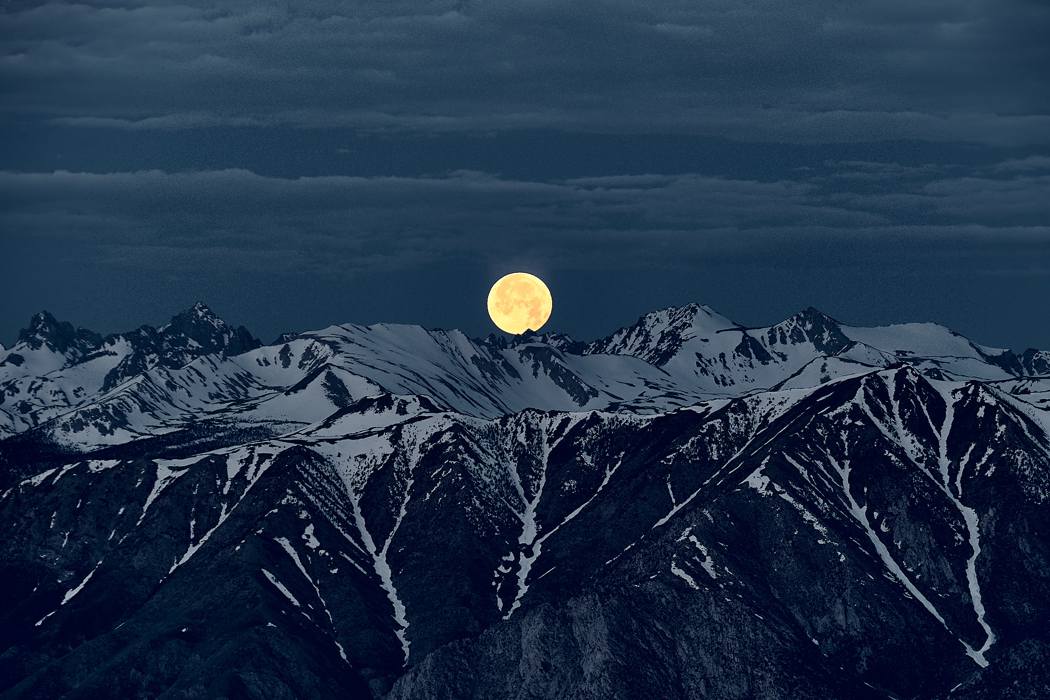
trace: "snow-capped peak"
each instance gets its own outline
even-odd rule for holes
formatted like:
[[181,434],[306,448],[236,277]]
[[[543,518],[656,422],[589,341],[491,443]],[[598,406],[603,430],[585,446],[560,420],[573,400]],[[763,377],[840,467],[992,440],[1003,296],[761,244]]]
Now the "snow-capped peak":
[[71,323],[59,321],[45,309],[33,315],[28,326],[19,333],[18,342],[27,346],[32,349],[37,349],[45,345],[58,352],[64,353],[72,349],[87,352],[101,344],[102,340],[98,334],[84,329],[74,327]]
[[821,352],[828,355],[836,355],[851,346],[853,342],[843,334],[839,322],[813,307],[807,307],[784,321],[769,328],[766,332],[769,343],[784,345],[808,342]]
[[196,302],[191,308],[172,317],[169,323],[159,329],[160,333],[170,336],[181,335],[197,343],[205,352],[222,352],[233,355],[258,347],[262,344],[243,327],[233,327],[215,313],[203,302]]
[[687,341],[697,338],[704,338],[723,331],[739,328],[738,324],[722,316],[707,306],[692,303],[679,307],[670,307],[651,312],[643,316],[635,323],[591,344],[588,351],[592,353],[623,354],[638,357],[656,366],[662,366],[672,359]]

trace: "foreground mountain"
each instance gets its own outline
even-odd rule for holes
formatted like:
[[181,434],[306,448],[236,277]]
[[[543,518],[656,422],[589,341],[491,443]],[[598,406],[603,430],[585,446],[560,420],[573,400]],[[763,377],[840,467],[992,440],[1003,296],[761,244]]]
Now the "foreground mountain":
[[41,315],[0,358],[7,437],[0,441],[0,519],[8,536],[0,547],[0,693],[10,697],[456,697],[954,698],[1045,697],[1050,633],[1050,354],[989,349],[930,323],[853,329],[811,309],[769,328],[745,329],[703,306],[657,311],[589,345],[556,335],[484,340],[411,326],[340,326],[284,337],[265,347],[199,305],[163,328],[103,338]]

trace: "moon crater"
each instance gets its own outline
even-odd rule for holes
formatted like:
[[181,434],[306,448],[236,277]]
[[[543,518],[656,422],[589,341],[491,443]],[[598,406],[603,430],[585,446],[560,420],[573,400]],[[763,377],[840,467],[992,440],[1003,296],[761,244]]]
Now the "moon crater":
[[495,282],[489,292],[487,300],[488,312],[494,324],[506,333],[521,334],[528,330],[537,331],[545,324],[551,315],[553,303],[551,294],[545,283],[534,275],[522,272],[516,272],[505,275]]

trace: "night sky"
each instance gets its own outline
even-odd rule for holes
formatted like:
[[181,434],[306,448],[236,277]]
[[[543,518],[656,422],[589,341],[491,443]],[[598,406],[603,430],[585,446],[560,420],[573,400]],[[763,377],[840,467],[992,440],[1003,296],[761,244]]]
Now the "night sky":
[[767,325],[811,304],[848,324],[935,320],[993,347],[1050,346],[1050,2],[1003,0],[758,1],[490,0],[479,2],[92,2],[42,4],[8,0],[0,13],[0,341],[8,345],[37,309],[106,333],[160,322],[199,299],[262,337],[345,322],[402,321],[488,334],[484,293],[503,273],[524,269],[545,278],[555,297],[550,328],[586,338],[603,335],[654,308],[696,300],[746,325]]

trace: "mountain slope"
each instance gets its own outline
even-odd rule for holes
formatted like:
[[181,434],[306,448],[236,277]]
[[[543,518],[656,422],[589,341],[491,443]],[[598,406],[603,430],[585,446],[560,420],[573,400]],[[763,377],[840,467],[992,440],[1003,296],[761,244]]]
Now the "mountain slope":
[[[0,692],[6,697],[639,697],[947,697],[954,686],[968,697],[991,697],[1017,680],[1003,673],[1012,668],[1032,686],[1049,680],[1031,658],[1050,641],[1050,417],[1038,399],[1041,377],[993,363],[1001,354],[934,328],[851,329],[811,310],[768,329],[742,329],[701,306],[644,316],[638,325],[586,346],[558,336],[476,341],[457,333],[404,326],[337,326],[249,349],[229,333],[176,367],[159,362],[55,415],[37,425],[0,440],[0,519],[9,535],[0,545]],[[63,356],[48,373],[71,371],[100,346],[91,335],[35,348]],[[976,366],[996,380],[963,377]]]
[[159,329],[143,326],[132,332],[104,337],[56,320],[47,311],[36,314],[11,348],[0,351],[0,434],[20,432],[40,424],[69,409],[86,404],[106,392],[152,368],[176,369],[204,355],[234,355],[259,346],[259,342],[244,328],[230,326],[203,304],[199,304],[173,317],[169,323]]
[[1020,355],[977,345],[941,327],[925,323],[867,329],[844,326],[811,308],[769,328],[746,329],[697,304],[651,313],[632,326],[585,346],[562,336],[527,336],[508,342],[471,339],[459,332],[390,324],[333,326],[319,331],[284,336],[271,346],[261,346],[243,329],[233,329],[199,304],[157,331],[147,328],[102,340],[66,324],[59,340],[44,342],[30,352],[25,337],[1,358],[0,429],[12,433],[41,429],[53,442],[71,449],[87,449],[147,435],[183,430],[202,418],[281,434],[291,426],[312,424],[343,401],[381,392],[427,396],[445,409],[486,419],[529,408],[566,411],[595,409],[645,413],[664,411],[711,399],[785,388],[802,388],[904,362],[937,377],[1015,383],[1014,394],[1039,406],[1047,406],[1046,378],[1039,374],[1043,353],[1028,351]]

